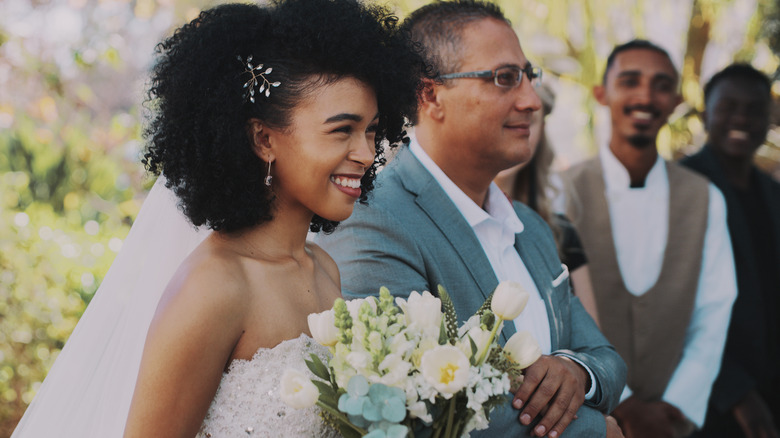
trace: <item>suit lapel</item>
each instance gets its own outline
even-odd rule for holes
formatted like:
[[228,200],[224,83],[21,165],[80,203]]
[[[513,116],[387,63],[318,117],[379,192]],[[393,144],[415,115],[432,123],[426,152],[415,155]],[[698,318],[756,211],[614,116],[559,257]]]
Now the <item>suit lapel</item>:
[[492,293],[498,282],[491,265],[474,232],[463,216],[435,179],[405,146],[398,154],[394,160],[398,162],[396,170],[405,189],[416,195],[416,203],[442,233],[457,253],[473,279],[483,301]]
[[515,246],[524,264],[528,270],[545,304],[550,328],[551,350],[555,351],[559,348],[560,342],[560,335],[562,328],[562,322],[555,310],[557,307],[552,301],[552,280],[549,275],[549,268],[545,265],[543,256],[537,244],[525,230],[524,233],[516,234],[515,242]]

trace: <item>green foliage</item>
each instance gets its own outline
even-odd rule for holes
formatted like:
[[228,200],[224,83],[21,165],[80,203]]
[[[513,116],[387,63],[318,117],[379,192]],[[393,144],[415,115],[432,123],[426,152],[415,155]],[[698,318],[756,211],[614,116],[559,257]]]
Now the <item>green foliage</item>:
[[12,118],[11,128],[0,130],[0,270],[0,437],[9,436],[71,333],[112,262],[140,206],[137,194],[143,193],[142,168],[133,155],[129,160],[125,152],[139,144],[140,122],[131,112],[119,111],[104,124],[96,124],[88,111],[77,111],[73,101],[56,93],[38,98],[32,105],[7,110],[0,105],[0,113],[4,112]]

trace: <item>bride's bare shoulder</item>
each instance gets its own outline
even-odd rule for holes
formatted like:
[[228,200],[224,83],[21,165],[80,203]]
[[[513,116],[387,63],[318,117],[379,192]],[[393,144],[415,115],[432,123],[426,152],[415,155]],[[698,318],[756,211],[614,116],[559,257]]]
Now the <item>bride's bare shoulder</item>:
[[222,309],[230,311],[240,311],[248,298],[247,277],[239,256],[208,238],[192,252],[179,267],[166,288],[161,301],[162,306],[169,300],[188,302],[187,306],[204,306],[213,310]]
[[306,244],[307,249],[312,255],[315,261],[332,280],[335,284],[340,285],[340,277],[339,270],[336,263],[328,253],[318,245],[311,241],[307,241]]

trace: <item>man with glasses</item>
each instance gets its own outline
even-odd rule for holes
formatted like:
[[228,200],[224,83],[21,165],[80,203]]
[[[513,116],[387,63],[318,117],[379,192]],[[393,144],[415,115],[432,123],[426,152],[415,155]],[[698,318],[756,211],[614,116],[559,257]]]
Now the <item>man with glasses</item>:
[[544,355],[526,370],[525,380],[507,405],[491,414],[490,428],[472,436],[540,436],[559,437],[563,434],[583,437],[622,436],[613,418],[604,417],[616,404],[625,379],[625,365],[569,289],[568,272],[561,264],[550,229],[530,208],[518,203],[513,205],[492,181],[498,172],[530,159],[529,134],[532,113],[542,106],[533,89],[541,79],[541,71],[527,61],[517,37],[497,6],[487,3],[465,0],[428,4],[412,14],[403,25],[425,47],[439,75],[421,91],[413,139],[378,176],[375,193],[368,206],[358,205],[352,216],[331,235],[317,239],[341,267],[343,295],[350,298],[377,294],[382,285],[398,296],[408,296],[411,291],[436,291],[439,284],[449,291],[461,322],[473,314],[501,281],[516,281],[532,295],[525,310],[515,321],[506,324],[501,337],[503,343],[516,331],[529,331],[539,343]]
[[628,365],[628,384],[613,414],[629,438],[684,437],[702,425],[712,384],[717,374],[736,288],[732,250],[726,225],[725,204],[720,191],[703,177],[674,163],[666,162],[659,156],[656,146],[659,131],[680,102],[678,74],[667,52],[648,41],[634,40],[614,48],[607,61],[602,85],[594,86],[594,94],[599,103],[609,108],[612,136],[595,157],[571,168],[563,174],[568,202],[567,215],[577,227],[588,259],[601,328]]

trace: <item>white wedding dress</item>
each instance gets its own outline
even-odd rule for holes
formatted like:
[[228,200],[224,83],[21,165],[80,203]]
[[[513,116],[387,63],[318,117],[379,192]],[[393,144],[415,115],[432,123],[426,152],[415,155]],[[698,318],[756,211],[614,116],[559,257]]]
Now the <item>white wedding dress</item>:
[[[175,195],[164,186],[164,179],[160,177],[147,197],[120,251],[98,290],[13,433],[12,438],[60,437],[65,438],[113,438],[122,437],[135,385],[147,332],[162,293],[181,262],[211,231],[194,228],[178,209]],[[297,411],[284,405],[278,397],[278,386],[283,369],[293,366],[308,372],[304,362],[310,351],[323,352],[323,347],[304,336],[284,342],[271,349],[260,349],[251,361],[235,361],[224,376],[199,437],[290,437],[329,436],[315,408]]]
[[288,406],[279,398],[279,383],[285,369],[293,368],[304,372],[314,377],[305,365],[304,359],[308,359],[310,353],[315,352],[324,360],[328,351],[304,334],[295,339],[287,340],[270,349],[260,349],[251,360],[236,360],[230,366],[228,372],[224,374],[218,390],[202,426],[197,438],[299,437],[336,437],[340,436],[335,430],[325,425],[319,415],[319,408],[315,406],[305,409],[296,409]]

